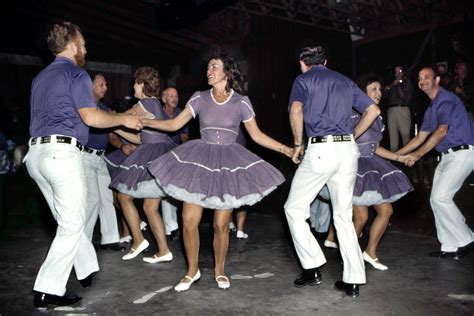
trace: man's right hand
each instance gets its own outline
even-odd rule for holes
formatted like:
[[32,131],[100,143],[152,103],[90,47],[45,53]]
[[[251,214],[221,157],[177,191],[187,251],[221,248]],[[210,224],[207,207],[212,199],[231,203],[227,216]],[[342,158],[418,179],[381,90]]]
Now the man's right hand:
[[292,160],[295,164],[299,164],[301,161],[301,157],[303,157],[304,153],[304,145],[300,145],[302,146],[295,147],[293,150],[293,153]]
[[121,120],[122,118],[122,125],[128,128],[139,131],[140,130],[143,128],[143,125],[139,116],[135,115],[131,115],[125,114],[127,115],[122,115]]

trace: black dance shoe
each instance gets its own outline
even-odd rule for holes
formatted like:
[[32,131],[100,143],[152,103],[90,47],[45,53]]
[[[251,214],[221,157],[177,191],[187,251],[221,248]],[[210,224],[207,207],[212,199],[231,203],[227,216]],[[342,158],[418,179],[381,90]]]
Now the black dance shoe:
[[474,242],[472,242],[462,247],[459,247],[457,251],[455,253],[453,257],[453,259],[458,260],[472,252],[474,248]]
[[457,252],[453,252],[439,251],[433,251],[435,252],[431,252],[428,254],[430,257],[441,258],[453,258]]
[[334,286],[336,290],[341,291],[345,291],[348,296],[355,297],[359,296],[359,286],[356,284],[349,284],[342,281],[337,281]]
[[169,235],[167,235],[169,241],[171,242],[177,240],[181,239],[180,238],[180,230],[178,229],[174,229],[176,230],[171,231]]
[[314,269],[304,269],[299,278],[295,279],[294,284],[295,287],[299,288],[303,287],[307,285],[311,286],[315,286],[321,284],[322,282],[322,278],[320,273],[318,269],[316,268],[312,268]]
[[108,250],[117,251],[124,251],[126,248],[118,243],[110,243],[108,244],[104,244],[100,245],[100,249],[105,250],[110,249]]
[[474,242],[472,242],[462,247],[460,247],[455,251],[454,252],[438,251],[430,252],[429,255],[430,257],[441,258],[453,258],[454,260],[458,260],[465,256],[473,250],[474,246]]
[[39,292],[35,292],[34,299],[34,308],[46,308],[50,305],[61,306],[69,306],[74,304],[81,300],[81,297],[74,294],[66,294],[63,296],[58,296],[50,294]]
[[90,273],[86,278],[79,280],[79,281],[83,288],[89,288],[92,284],[92,280],[95,275],[95,273]]

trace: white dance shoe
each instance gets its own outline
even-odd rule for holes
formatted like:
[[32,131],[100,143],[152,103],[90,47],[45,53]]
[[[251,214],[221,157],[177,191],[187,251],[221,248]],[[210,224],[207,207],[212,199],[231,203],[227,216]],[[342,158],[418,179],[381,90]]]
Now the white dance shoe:
[[140,254],[143,251],[149,247],[149,243],[145,238],[136,249],[132,248],[130,249],[129,253],[128,253],[122,257],[122,260],[130,260],[134,258]]
[[132,240],[132,236],[128,235],[123,237],[122,236],[119,240],[119,243],[130,243]]
[[371,264],[375,269],[383,271],[388,270],[388,267],[384,265],[379,262],[378,258],[374,258],[370,257],[364,250],[363,255],[363,260]]
[[147,230],[147,226],[148,226],[146,222],[142,221],[140,223],[140,230],[145,231]]
[[329,240],[325,240],[324,242],[324,246],[327,248],[331,248],[338,249],[338,244],[334,242]]
[[[191,277],[187,275],[174,287],[175,291],[180,292],[184,291],[189,290],[190,286],[195,282],[196,282],[200,279],[201,275],[200,270],[198,270],[194,277]],[[191,282],[182,282],[185,280],[189,280]]]
[[245,232],[238,230],[240,231],[237,231],[236,237],[239,239],[246,239],[248,238],[248,234],[244,233]]
[[230,283],[229,278],[223,275],[220,275],[215,278],[215,279],[217,283],[219,288],[224,290],[230,288]]
[[150,263],[169,262],[170,262],[173,260],[173,256],[171,252],[170,252],[167,254],[159,257],[155,255],[151,257],[145,257],[144,256],[143,261]]

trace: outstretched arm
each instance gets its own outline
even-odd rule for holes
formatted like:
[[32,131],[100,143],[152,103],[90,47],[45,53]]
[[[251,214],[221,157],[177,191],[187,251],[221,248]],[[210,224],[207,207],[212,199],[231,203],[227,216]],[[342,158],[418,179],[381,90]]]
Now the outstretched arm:
[[186,105],[185,109],[178,114],[175,118],[168,120],[162,120],[150,119],[142,118],[143,127],[144,126],[164,131],[170,131],[170,132],[179,130],[181,128],[193,118],[192,113],[189,105]]
[[406,154],[411,152],[417,148],[427,139],[430,134],[430,133],[422,131],[421,131],[403,147],[396,152],[399,154]]
[[293,153],[292,149],[285,145],[275,140],[264,133],[260,130],[255,119],[254,118],[244,123],[245,127],[252,139],[258,144],[269,149],[282,153],[291,158]]
[[82,108],[78,110],[78,111],[81,118],[85,124],[91,127],[102,128],[107,128],[120,126],[122,125],[128,128],[138,130],[142,128],[141,118],[135,115],[123,114],[118,114],[110,112],[106,112],[98,108]]
[[397,153],[393,152],[390,151],[382,147],[378,146],[377,147],[375,153],[376,154],[381,157],[390,160],[404,163],[408,160],[413,158],[413,156],[409,155],[401,155]]
[[410,153],[413,155],[420,157],[424,156],[427,153],[438,145],[444,138],[447,134],[448,132],[449,126],[441,123],[428,139],[419,149],[414,152]]

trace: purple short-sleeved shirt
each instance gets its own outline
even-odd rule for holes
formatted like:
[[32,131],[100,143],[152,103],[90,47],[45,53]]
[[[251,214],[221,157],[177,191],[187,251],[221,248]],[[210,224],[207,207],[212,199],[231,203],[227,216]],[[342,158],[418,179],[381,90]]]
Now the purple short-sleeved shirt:
[[232,90],[232,94],[227,101],[220,103],[216,102],[212,96],[210,89],[206,91],[200,91],[193,94],[188,103],[194,117],[199,115],[199,119],[201,131],[201,139],[207,142],[220,144],[231,143],[235,143],[239,132],[241,122],[246,122],[254,118],[255,114],[251,103],[248,97],[239,94]]
[[353,134],[354,127],[351,120],[352,108],[354,108],[362,114],[368,106],[374,103],[363,91],[359,89],[353,81],[346,77],[321,65],[313,67],[308,71],[298,76],[294,81],[290,97],[289,108],[294,101],[298,101],[303,103],[303,113],[306,133],[308,137],[316,136],[337,135]]
[[[109,130],[107,129],[99,129],[91,128],[89,132],[89,137],[88,142],[86,146],[91,148],[100,150],[104,150],[107,148],[109,140]],[[99,102],[97,106],[97,107],[106,112],[109,112],[110,110],[106,105],[100,102]]]
[[33,137],[46,136],[56,134],[67,136],[74,137],[82,144],[86,144],[88,140],[89,129],[83,122],[79,114],[78,110],[82,108],[96,108],[92,93],[92,84],[91,79],[86,71],[76,66],[71,60],[61,57],[56,57],[56,59],[35,77],[32,84],[30,100],[31,112],[30,135]]
[[423,122],[420,130],[426,132],[431,133],[435,131],[439,125],[449,125],[448,133],[436,147],[437,152],[442,152],[453,147],[465,144],[474,145],[474,129],[472,125],[473,124],[462,102],[455,94],[440,87],[436,97],[434,98],[425,112]]

